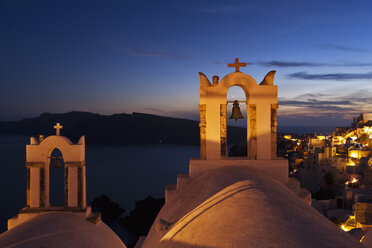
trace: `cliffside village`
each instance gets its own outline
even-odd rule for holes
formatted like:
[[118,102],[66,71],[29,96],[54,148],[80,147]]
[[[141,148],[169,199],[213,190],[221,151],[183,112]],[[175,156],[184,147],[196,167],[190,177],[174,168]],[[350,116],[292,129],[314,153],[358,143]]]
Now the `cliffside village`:
[[279,147],[281,147],[289,161],[289,175],[299,180],[302,188],[308,189],[312,194],[313,201],[312,206],[328,218],[335,222],[345,231],[372,226],[372,113],[363,113],[358,117],[353,119],[351,127],[336,128],[332,135],[310,135],[294,137],[296,135],[283,135],[279,143]]

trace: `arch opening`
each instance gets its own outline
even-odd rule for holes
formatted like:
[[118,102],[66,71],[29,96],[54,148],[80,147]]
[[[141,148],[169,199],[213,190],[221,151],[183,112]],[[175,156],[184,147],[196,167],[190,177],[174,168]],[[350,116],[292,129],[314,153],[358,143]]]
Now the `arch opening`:
[[48,158],[49,162],[48,161],[49,167],[49,202],[51,206],[65,206],[65,165],[62,152],[57,148],[53,148]]
[[[227,104],[226,120],[227,128],[227,157],[247,157],[247,120],[248,116],[247,107],[248,96],[242,87],[238,85],[235,85],[229,88],[226,96]],[[233,108],[235,100],[239,101],[239,106],[243,119],[234,120],[229,118],[233,115]]]

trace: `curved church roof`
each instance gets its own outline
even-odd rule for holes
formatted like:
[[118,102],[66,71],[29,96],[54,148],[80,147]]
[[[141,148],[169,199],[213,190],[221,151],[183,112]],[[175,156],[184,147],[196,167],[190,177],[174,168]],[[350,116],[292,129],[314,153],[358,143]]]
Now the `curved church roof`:
[[126,247],[117,235],[105,224],[101,220],[99,223],[95,224],[83,217],[73,213],[63,212],[47,212],[39,215],[1,234],[0,235],[0,247],[25,248],[39,248],[43,247],[64,248],[68,247],[85,248],[91,247],[100,248],[108,247],[113,248],[126,248]]
[[283,184],[254,169],[241,166],[230,166],[216,169],[193,179],[177,191],[176,195],[167,202],[158,215],[142,247],[149,248],[165,247],[169,248],[214,247],[294,247],[310,248],[317,247],[364,247],[351,236],[343,231],[307,204]]

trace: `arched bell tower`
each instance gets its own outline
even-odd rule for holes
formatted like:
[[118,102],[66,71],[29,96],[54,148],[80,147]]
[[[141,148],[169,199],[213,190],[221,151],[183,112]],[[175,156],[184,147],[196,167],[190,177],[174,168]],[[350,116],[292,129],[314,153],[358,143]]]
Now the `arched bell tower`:
[[[180,174],[177,178],[177,185],[167,185],[165,192],[165,198],[167,203],[176,195],[178,190],[186,185],[191,180],[220,167],[228,167],[241,166],[248,167],[261,172],[283,183],[288,183],[288,160],[281,158],[277,158],[277,120],[276,118],[278,106],[277,97],[278,93],[277,86],[273,85],[275,71],[272,71],[267,74],[262,82],[258,85],[252,77],[240,71],[240,67],[246,66],[246,63],[240,63],[239,59],[235,59],[235,63],[227,65],[230,67],[235,67],[235,72],[228,74],[219,82],[218,76],[213,76],[212,84],[203,73],[199,73],[200,83],[200,102],[199,106],[200,116],[200,158],[190,158],[189,174]],[[233,86],[238,86],[242,88],[245,93],[245,101],[239,102],[247,105],[247,156],[243,157],[227,157],[227,104],[236,102],[227,102],[227,96],[228,90]],[[239,114],[236,118],[240,118]]]
[[[63,211],[86,218],[90,218],[96,222],[98,217],[91,213],[91,208],[86,203],[86,178],[85,155],[85,137],[82,135],[77,144],[73,144],[68,138],[60,135],[61,124],[57,123],[54,127],[56,130],[56,135],[52,135],[45,138],[41,135],[39,140],[33,137],[30,138],[30,144],[26,145],[26,159],[27,177],[26,181],[27,199],[26,207],[21,210],[17,216],[8,220],[8,230],[42,213],[52,211]],[[49,201],[50,165],[52,151],[57,149],[61,152],[64,163],[64,206],[51,206]]]
[[65,161],[64,176],[64,187],[65,203],[63,207],[66,209],[76,208],[75,209],[86,209],[86,189],[85,166],[85,139],[83,135],[77,144],[73,144],[69,139],[63,136],[60,136],[60,129],[63,127],[58,123],[53,127],[57,130],[55,135],[49,136],[42,140],[37,140],[33,137],[31,137],[30,144],[26,146],[26,157],[27,179],[26,187],[27,189],[27,207],[32,209],[36,208],[41,209],[46,208],[50,208],[49,195],[49,168],[51,153],[56,148],[60,150]]
[[[200,158],[190,158],[189,174],[190,178],[195,177],[215,168],[223,166],[247,166],[257,169],[282,182],[287,182],[288,178],[288,161],[282,158],[277,158],[277,110],[279,106],[277,100],[278,91],[277,86],[273,84],[275,71],[270,71],[259,85],[251,76],[240,71],[240,67],[246,66],[246,63],[240,63],[239,59],[235,59],[235,63],[227,65],[235,68],[235,72],[229,74],[222,78],[220,82],[218,76],[213,76],[212,84],[203,73],[199,73],[200,83],[200,102],[199,106],[200,118]],[[227,157],[227,103],[227,92],[233,86],[238,86],[242,88],[245,93],[245,101],[241,101],[240,104],[246,104],[247,108],[247,150],[247,156],[243,157]]]
[[239,63],[239,59],[235,59],[235,63],[227,65],[230,67],[235,67],[236,72],[226,75],[219,83],[217,75],[213,77],[212,85],[203,73],[199,73],[200,81],[200,103],[199,107],[200,115],[200,137],[201,159],[208,160],[225,159],[227,155],[227,126],[226,122],[227,104],[227,93],[230,87],[234,86],[238,86],[242,88],[246,96],[246,101],[242,103],[247,105],[247,159],[252,160],[267,160],[276,159],[276,151],[277,147],[276,140],[277,126],[276,113],[278,108],[277,97],[277,86],[273,85],[275,71],[269,72],[262,82],[258,85],[252,77],[240,71],[240,67],[246,66],[246,63]]

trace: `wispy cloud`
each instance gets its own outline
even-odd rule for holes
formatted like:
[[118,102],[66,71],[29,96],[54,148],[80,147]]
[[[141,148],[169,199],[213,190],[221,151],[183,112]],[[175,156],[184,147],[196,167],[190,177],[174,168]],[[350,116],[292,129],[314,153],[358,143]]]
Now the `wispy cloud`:
[[150,111],[152,113],[159,113],[166,114],[169,112],[164,110],[163,109],[151,107],[146,107],[145,109],[146,111]]
[[[302,109],[302,115],[304,111],[305,112],[314,113],[318,114],[321,112],[329,113],[329,111],[337,111],[341,113],[345,111],[354,111],[353,104],[350,100],[337,100],[331,101],[311,99],[298,100],[290,99],[279,99],[279,104],[283,106],[297,107],[298,110],[298,108]],[[301,114],[301,111],[298,111],[296,115]]]
[[304,62],[286,61],[280,61],[274,60],[272,61],[263,61],[253,62],[256,64],[261,65],[267,67],[274,67],[272,66],[279,67],[315,67],[328,65],[323,63]]
[[224,6],[214,6],[212,5],[207,7],[198,9],[196,11],[198,12],[215,14],[232,13],[241,12],[245,10],[247,10],[247,6],[234,5]]
[[330,96],[329,94],[319,93],[305,93],[307,94],[303,94],[296,97],[297,98],[301,99],[304,98],[308,98],[308,97],[312,98],[319,97]]
[[105,44],[108,47],[118,52],[123,52],[132,56],[145,57],[161,57],[179,60],[186,60],[190,58],[181,54],[164,51],[157,50],[153,49],[135,48],[131,48],[129,47],[116,42],[110,41],[106,41]]
[[351,101],[347,100],[325,101],[321,100],[321,101],[315,99],[299,100],[289,100],[279,99],[279,103],[283,105],[305,106],[322,106],[341,105],[347,105],[351,104]]
[[321,88],[314,92],[303,93],[293,97],[280,97],[278,100],[280,106],[278,114],[279,124],[282,126],[335,126],[347,126],[351,124],[353,117],[357,117],[361,112],[369,112],[372,107],[372,91],[367,85],[365,87],[350,91],[346,90],[341,93],[331,88],[329,88],[325,91]]
[[193,5],[193,7],[185,6],[184,6],[180,8],[184,11],[196,13],[213,14],[229,14],[245,12],[250,11],[257,11],[257,6],[248,5],[240,4],[219,5],[214,4],[210,4],[206,7],[203,3],[201,7],[201,5]]
[[150,107],[148,107],[143,110],[147,111],[151,112],[149,113],[165,116],[170,117],[183,118],[193,120],[199,120],[199,115],[198,111],[192,110],[166,110],[158,108]]
[[349,62],[337,63],[322,63],[316,62],[296,61],[283,61],[273,60],[271,61],[264,61],[250,62],[247,64],[255,64],[267,67],[357,67],[372,66],[372,63]]
[[189,58],[183,55],[167,52],[158,51],[152,50],[148,50],[140,48],[136,48],[132,50],[131,50],[130,54],[134,56],[147,57],[162,57],[180,60],[185,60]]
[[368,103],[372,103],[372,94],[371,90],[367,89],[360,89],[360,90],[352,92],[351,92],[342,98],[345,99],[352,101],[354,103],[363,103],[361,104]]
[[296,72],[298,73],[287,74],[288,78],[296,79],[315,80],[335,80],[340,81],[357,80],[368,79],[372,79],[372,72],[362,73],[339,73],[319,74],[310,74],[306,72]]
[[[279,67],[284,68],[289,67],[287,68],[294,67],[365,67],[372,66],[372,63],[349,62],[331,63],[310,62],[304,61],[287,61],[275,60],[272,60],[268,61],[262,61],[246,62],[248,66],[249,65],[257,65],[267,67]],[[215,64],[224,64],[227,62],[218,61],[214,61]]]
[[324,49],[339,50],[343,51],[358,52],[371,52],[372,50],[370,49],[363,48],[351,47],[341,45],[330,43],[319,43],[321,44],[317,44],[316,47]]
[[355,91],[342,96],[336,96],[331,94],[313,93],[302,94],[292,98],[279,98],[280,110],[280,114],[281,118],[294,119],[320,117],[325,120],[328,119],[351,120],[351,118],[357,116],[360,112],[365,112],[372,108],[372,102],[371,91],[367,89]]

